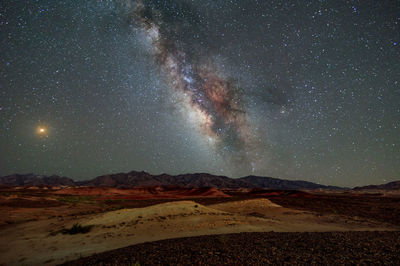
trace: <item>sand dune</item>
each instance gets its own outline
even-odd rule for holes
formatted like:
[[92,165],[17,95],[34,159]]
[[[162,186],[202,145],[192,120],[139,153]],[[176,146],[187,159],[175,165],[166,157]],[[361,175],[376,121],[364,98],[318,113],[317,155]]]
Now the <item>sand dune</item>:
[[210,205],[209,207],[225,211],[245,214],[243,213],[248,213],[249,210],[256,211],[256,210],[263,211],[271,211],[271,209],[279,208],[283,207],[279,205],[274,203],[267,199],[263,198],[256,198],[258,199],[253,199],[240,201],[236,201],[218,204]]
[[227,213],[203,206],[192,201],[180,201],[176,202],[171,202],[165,203],[143,208],[131,209],[124,209],[116,211],[109,212],[102,214],[97,215],[97,217],[91,218],[87,220],[87,223],[94,224],[103,224],[101,225],[117,224],[121,222],[130,222],[139,219],[149,220],[154,219],[165,219],[165,217],[185,217],[189,216],[210,215],[227,215]]

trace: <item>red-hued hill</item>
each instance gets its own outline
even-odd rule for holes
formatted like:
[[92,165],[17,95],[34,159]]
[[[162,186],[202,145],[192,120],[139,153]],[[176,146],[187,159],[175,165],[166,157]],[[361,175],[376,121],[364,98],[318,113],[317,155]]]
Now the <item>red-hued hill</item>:
[[169,198],[173,199],[184,198],[211,197],[230,197],[230,196],[219,190],[215,188],[197,188],[169,187],[159,187],[141,187],[125,189],[121,189],[109,187],[74,187],[61,189],[54,192],[56,194],[69,195],[73,195],[96,196],[102,199],[146,199]]
[[253,189],[246,193],[246,195],[253,196],[261,196],[272,197],[277,196],[296,197],[301,197],[310,198],[315,197],[313,194],[302,191],[294,190],[275,190],[257,189]]

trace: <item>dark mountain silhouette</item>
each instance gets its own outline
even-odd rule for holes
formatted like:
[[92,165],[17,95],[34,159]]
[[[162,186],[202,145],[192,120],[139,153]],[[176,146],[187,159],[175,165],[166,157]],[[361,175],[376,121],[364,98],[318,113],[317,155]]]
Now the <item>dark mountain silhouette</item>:
[[145,172],[137,172],[133,171],[128,173],[121,173],[99,176],[95,178],[90,180],[80,181],[76,182],[77,185],[85,186],[102,187],[110,187],[125,188],[137,186],[157,186],[164,185],[157,180],[151,175]]
[[274,189],[321,189],[319,188],[328,189],[340,189],[340,187],[332,186],[327,186],[314,183],[306,181],[297,180],[293,181],[269,177],[253,176],[249,176],[238,179],[253,185],[253,187],[265,188]]
[[223,188],[257,188],[280,189],[339,189],[339,187],[327,186],[305,181],[296,181],[286,180],[268,177],[251,176],[235,179],[224,176],[218,176],[205,173],[199,173],[178,175],[174,176],[166,174],[156,175],[152,175],[146,172],[132,171],[128,173],[121,173],[99,176],[93,179],[84,181],[74,181],[68,177],[33,175],[35,174],[20,175],[16,174],[3,177],[0,177],[0,185],[15,186],[78,186],[101,187],[129,188],[136,187],[165,186],[178,186],[188,188],[202,188],[206,187]]
[[76,182],[78,185],[93,186],[108,186],[120,188],[125,188],[137,186],[171,186],[194,187],[205,187],[228,188],[251,187],[252,185],[237,179],[233,179],[225,176],[215,176],[210,174],[204,173],[189,174],[173,176],[167,174],[153,175],[142,171],[142,172],[131,171],[133,172],[115,174],[100,176],[88,181]]
[[30,174],[32,173],[28,174],[20,175],[22,174],[16,174],[0,177],[0,185],[13,186],[75,186],[75,182],[71,179],[67,177],[62,177],[55,175],[49,176]]
[[352,190],[400,190],[400,181],[395,181],[384,184],[378,185],[371,185],[359,187],[356,187]]

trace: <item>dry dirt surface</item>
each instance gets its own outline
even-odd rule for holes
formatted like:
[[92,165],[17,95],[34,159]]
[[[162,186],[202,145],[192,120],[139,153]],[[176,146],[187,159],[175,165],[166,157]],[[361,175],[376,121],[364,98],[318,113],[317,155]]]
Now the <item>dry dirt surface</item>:
[[[11,225],[0,230],[2,237],[0,244],[0,253],[4,255],[0,259],[0,264],[15,265],[54,265],[94,254],[145,242],[182,237],[247,232],[303,232],[312,231],[316,232],[343,231],[395,230],[394,226],[365,220],[355,220],[350,217],[345,218],[333,215],[318,216],[313,213],[285,208],[273,203],[267,199],[252,199],[240,201],[228,202],[205,206],[193,201],[177,201],[164,203],[142,208],[124,209],[78,216],[63,220],[55,219],[45,219]],[[59,233],[64,229],[71,228],[76,222],[84,226],[92,225],[93,229],[89,233],[72,235]]]
[[[185,237],[250,232],[307,232],[358,231],[398,231],[400,224],[400,198],[375,195],[347,195],[343,194],[311,193],[296,191],[235,190],[193,189],[174,187],[165,188],[161,187],[129,189],[99,188],[21,188],[0,188],[0,211],[6,215],[0,216],[0,265],[55,265],[95,254],[146,242]],[[89,233],[71,235],[60,233],[66,229],[71,228],[75,223],[93,226]]]
[[264,233],[245,233],[194,237],[165,240],[135,245],[99,254],[67,263],[63,265],[174,265],[398,265],[400,258],[400,232],[340,232],[310,233],[286,233],[266,232]]

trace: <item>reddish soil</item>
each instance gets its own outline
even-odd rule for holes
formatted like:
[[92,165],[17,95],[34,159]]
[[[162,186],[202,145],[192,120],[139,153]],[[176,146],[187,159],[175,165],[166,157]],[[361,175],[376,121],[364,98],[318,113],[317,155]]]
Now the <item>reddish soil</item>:
[[43,199],[35,200],[20,198],[11,198],[13,199],[4,200],[0,200],[0,207],[24,208],[43,208],[54,207],[58,207],[62,205],[59,201]]
[[75,188],[44,188],[4,187],[0,187],[0,211],[7,214],[0,217],[0,226],[56,217],[60,219],[68,219],[88,214],[110,211],[125,208],[134,208],[145,207],[161,203],[189,199],[210,199],[229,198],[230,196],[214,188],[200,188],[192,189],[177,187],[154,187],[127,189],[104,188],[106,187],[94,188],[85,187]]
[[54,194],[65,195],[85,195],[96,196],[100,199],[127,199],[136,200],[164,198],[164,199],[179,198],[206,197],[228,197],[230,196],[221,191],[215,188],[197,188],[167,187],[142,187],[127,189],[121,189],[102,187],[78,187],[74,188],[67,188],[55,191]]
[[[92,212],[99,212],[116,209],[145,207],[161,203],[192,198],[200,204],[207,205],[256,198],[268,198],[273,202],[284,207],[315,212],[322,214],[332,214],[371,219],[400,226],[400,197],[365,194],[325,193],[319,193],[285,190],[220,190],[212,188],[192,189],[177,187],[154,187],[127,189],[103,188],[90,188],[86,187],[58,189],[41,189],[13,188],[1,187],[0,192],[0,210],[6,211],[31,208],[35,208],[41,211],[43,208],[52,209],[55,213],[60,212],[60,216],[68,213],[73,216],[76,209],[80,215],[83,211]],[[0,225],[4,223],[4,219],[9,220],[6,216],[0,219]],[[67,207],[69,212],[64,212]]]
[[251,196],[256,196],[273,197],[277,196],[292,197],[314,198],[315,196],[313,194],[301,191],[293,190],[275,190],[257,189],[253,189],[246,193],[246,195]]

